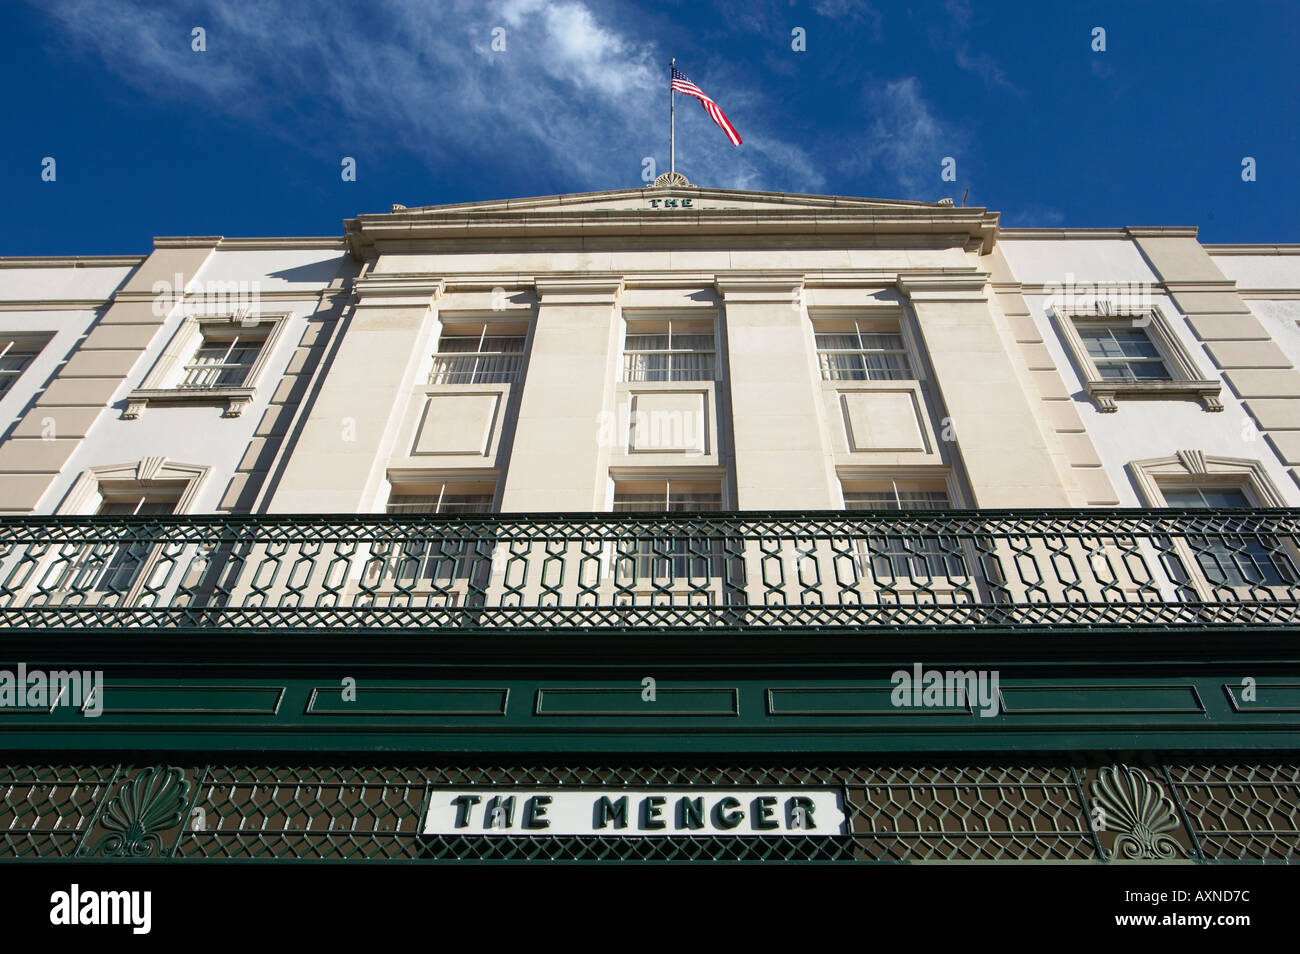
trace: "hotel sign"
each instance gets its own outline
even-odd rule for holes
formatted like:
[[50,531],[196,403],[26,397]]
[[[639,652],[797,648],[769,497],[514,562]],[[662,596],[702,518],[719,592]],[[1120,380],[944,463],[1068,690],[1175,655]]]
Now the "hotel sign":
[[794,836],[845,834],[846,823],[841,792],[834,788],[766,789],[738,789],[718,787],[643,789],[581,787],[568,789],[479,788],[433,789],[423,831],[427,835],[571,836],[576,835],[632,836]]

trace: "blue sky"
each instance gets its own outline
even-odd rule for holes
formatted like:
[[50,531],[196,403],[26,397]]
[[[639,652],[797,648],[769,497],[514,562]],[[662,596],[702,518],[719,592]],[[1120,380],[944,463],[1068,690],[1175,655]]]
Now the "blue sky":
[[[1007,226],[1197,225],[1206,242],[1300,242],[1300,17],[1292,2],[977,3],[972,0],[903,3],[844,0],[661,0],[636,4],[611,0],[542,0],[175,3],[7,0],[0,9],[5,132],[0,156],[2,255],[141,253],[156,235],[340,235],[345,216],[417,205],[641,186],[645,156],[667,169],[668,58],[720,103],[746,143],[733,148],[694,101],[677,98],[678,169],[698,185],[929,200],[947,196],[1000,211]],[[356,182],[341,179],[343,157],[356,159]],[[942,180],[943,157],[956,159],[956,182]],[[1242,181],[1242,159],[1255,158],[1256,181]],[[41,181],[44,157],[55,159],[55,181]],[[192,50],[193,28],[205,29],[206,51]],[[1105,53],[1092,50],[1094,27],[1105,29]],[[804,29],[806,50],[792,50],[794,28]],[[491,49],[496,27],[504,28],[505,50]]]

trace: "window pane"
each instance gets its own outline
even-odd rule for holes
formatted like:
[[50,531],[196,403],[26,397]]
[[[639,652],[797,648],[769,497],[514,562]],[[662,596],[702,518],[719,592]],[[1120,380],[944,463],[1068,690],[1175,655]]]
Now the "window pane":
[[846,353],[823,353],[819,355],[824,380],[866,380],[867,374],[862,354]]
[[858,340],[856,334],[826,333],[815,334],[816,343],[818,350],[846,350],[855,351],[859,349]]
[[1139,362],[1131,362],[1127,365],[1135,380],[1170,380],[1170,376],[1164,364],[1159,361],[1143,361]]

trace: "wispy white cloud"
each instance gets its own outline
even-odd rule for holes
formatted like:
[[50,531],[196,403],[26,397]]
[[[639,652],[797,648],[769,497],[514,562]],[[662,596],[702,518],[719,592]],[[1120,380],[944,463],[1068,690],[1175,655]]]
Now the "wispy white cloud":
[[958,179],[963,180],[962,149],[968,139],[965,133],[936,115],[923,95],[919,80],[914,75],[882,83],[868,83],[864,95],[866,111],[873,119],[865,134],[845,140],[843,163],[856,172],[886,183],[895,182],[908,191],[904,198],[930,200],[950,193],[954,185],[941,179],[943,157],[952,156],[958,161]]
[[[422,0],[375,0],[367,5],[319,5],[303,0],[276,0],[205,7],[184,15],[154,7],[148,0],[45,0],[42,4],[68,54],[99,58],[110,78],[150,101],[184,102],[224,122],[245,124],[295,142],[318,154],[337,147],[340,156],[356,154],[368,144],[421,157],[433,171],[476,163],[518,183],[521,193],[555,186],[576,191],[640,186],[644,157],[654,155],[660,172],[667,167],[666,54],[638,31],[635,8],[600,6],[597,0],[447,0],[434,6]],[[842,163],[848,137],[841,126],[801,138],[788,131],[789,105],[781,101],[781,86],[740,61],[730,64],[697,55],[687,72],[721,104],[746,141],[733,148],[696,102],[678,97],[678,168],[700,185],[805,192],[850,191],[828,179],[857,181],[870,168],[874,194],[931,193],[929,167],[954,149],[955,131],[935,116],[910,77],[875,86],[866,103],[866,118],[847,115],[843,123],[865,122],[871,132],[854,151],[856,163]],[[854,0],[817,0],[816,11],[875,23],[874,7]],[[788,19],[789,2],[765,0],[761,17]],[[195,25],[207,29],[207,52],[192,52],[189,33]],[[495,49],[493,28],[504,28],[504,50]],[[393,198],[413,205],[426,197],[404,194]]]
[[[432,6],[419,0],[381,0],[365,5],[317,5],[295,0],[216,6],[186,17],[156,9],[144,0],[54,0],[43,5],[72,49],[101,58],[106,72],[152,98],[187,101],[232,121],[255,123],[280,135],[327,148],[332,135],[346,154],[359,139],[387,143],[425,158],[432,169],[451,161],[478,161],[518,180],[522,185],[561,181],[574,190],[641,186],[642,158],[654,154],[662,172],[667,162],[666,58],[656,46],[585,0],[499,0],[486,4],[456,0]],[[821,189],[826,180],[812,151],[780,133],[780,106],[762,100],[751,78],[714,71],[702,84],[727,110],[747,141],[737,150],[689,99],[678,102],[679,167],[701,185],[787,188],[796,174],[805,189]],[[207,53],[190,50],[191,27],[207,29]],[[494,27],[504,28],[505,50],[493,49]]]
[[929,31],[932,44],[935,48],[949,50],[958,68],[978,75],[989,86],[1002,87],[1017,93],[1021,92],[1010,81],[996,59],[986,51],[974,51],[968,36],[974,15],[971,0],[945,0],[945,16],[934,17]]

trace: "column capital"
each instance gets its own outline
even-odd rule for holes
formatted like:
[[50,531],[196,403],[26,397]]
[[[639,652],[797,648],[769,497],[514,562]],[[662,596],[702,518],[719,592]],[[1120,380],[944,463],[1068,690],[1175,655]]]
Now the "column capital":
[[973,302],[986,300],[985,288],[991,276],[985,272],[967,272],[957,273],[935,272],[929,273],[899,274],[897,288],[912,301],[968,301]]
[[443,278],[380,276],[358,279],[354,284],[358,307],[415,308],[431,307],[445,292],[446,284]]
[[578,275],[574,276],[554,276],[538,277],[533,284],[541,305],[614,305],[623,292],[625,285],[623,275]]
[[789,304],[804,287],[805,277],[802,273],[797,274],[729,273],[722,272],[715,275],[715,286],[726,304],[765,304],[770,303]]

